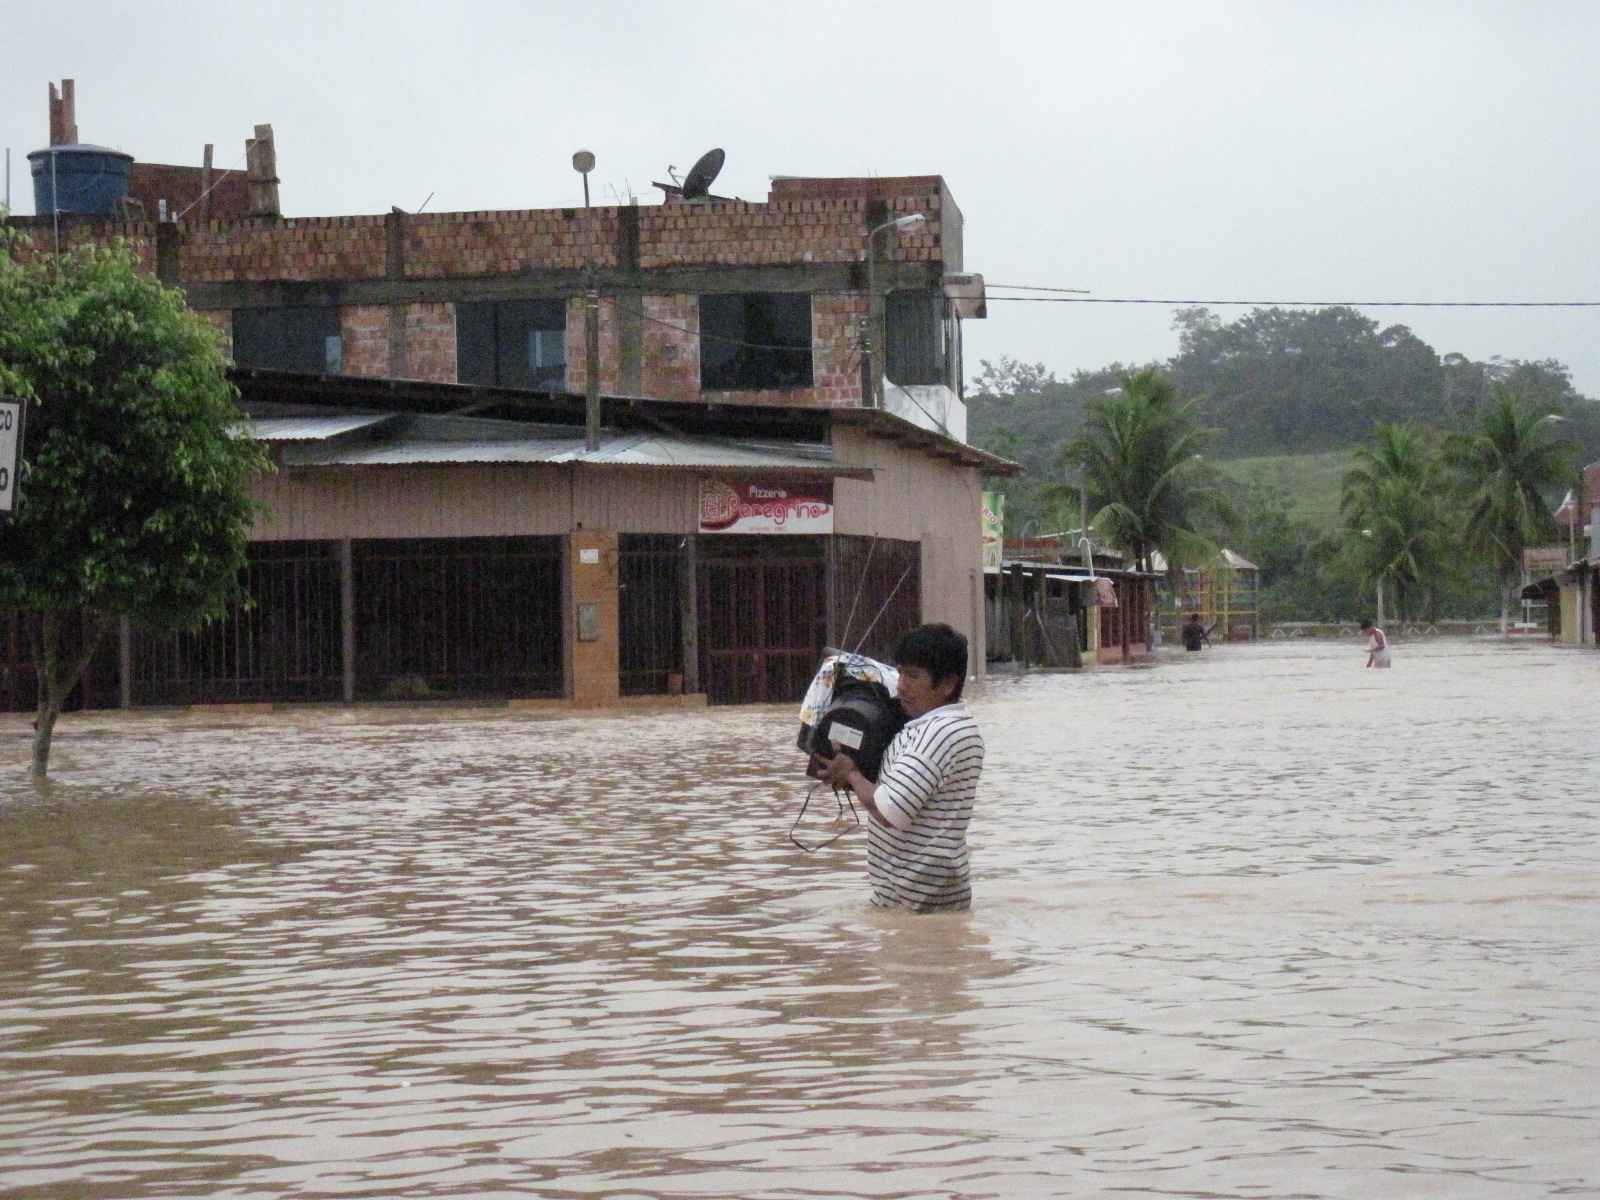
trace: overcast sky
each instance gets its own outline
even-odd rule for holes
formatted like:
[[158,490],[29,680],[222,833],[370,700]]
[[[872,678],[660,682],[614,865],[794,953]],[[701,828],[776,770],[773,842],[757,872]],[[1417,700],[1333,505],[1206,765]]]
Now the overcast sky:
[[[993,283],[1088,288],[1097,296],[1253,300],[1600,301],[1596,152],[1600,144],[1600,4],[1427,2],[1027,4],[607,0],[435,3],[221,5],[177,3],[135,6],[86,0],[7,7],[0,89],[0,145],[10,147],[13,209],[33,212],[27,153],[48,143],[47,83],[74,77],[81,140],[118,147],[143,161],[197,164],[209,140],[219,167],[242,166],[244,139],[258,121],[274,125],[285,215],[332,214],[541,207],[582,203],[571,152],[593,150],[595,202],[660,201],[651,183],[717,145],[728,155],[716,192],[761,201],[771,175],[944,175],[966,219],[966,267]],[[988,320],[967,323],[968,376],[1001,354],[1043,363],[1058,373],[1166,357],[1177,349],[1168,307],[990,301]],[[1600,397],[1600,310],[1369,309],[1380,324],[1405,323],[1441,353],[1562,360],[1583,392]]]

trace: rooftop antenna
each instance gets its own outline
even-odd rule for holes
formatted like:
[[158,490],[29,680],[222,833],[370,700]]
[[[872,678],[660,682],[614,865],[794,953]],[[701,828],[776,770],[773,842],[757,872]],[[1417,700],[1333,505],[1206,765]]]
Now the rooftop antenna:
[[723,167],[725,156],[723,149],[714,147],[701,156],[691,168],[682,185],[682,199],[686,201],[704,198],[708,195],[710,186]]
[[587,210],[590,206],[590,198],[588,176],[596,164],[596,157],[591,151],[581,149],[573,154],[572,159],[573,168],[583,177],[584,206]]

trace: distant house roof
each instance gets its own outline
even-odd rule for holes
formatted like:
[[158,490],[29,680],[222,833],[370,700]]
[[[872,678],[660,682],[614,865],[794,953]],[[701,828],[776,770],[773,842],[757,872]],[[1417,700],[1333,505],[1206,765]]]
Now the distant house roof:
[[[1259,570],[1257,565],[1232,550],[1225,548],[1220,551],[1218,558],[1225,566],[1234,570]],[[1166,560],[1159,551],[1151,551],[1151,564],[1154,571],[1163,573],[1168,569]],[[1187,568],[1192,571],[1198,568]]]

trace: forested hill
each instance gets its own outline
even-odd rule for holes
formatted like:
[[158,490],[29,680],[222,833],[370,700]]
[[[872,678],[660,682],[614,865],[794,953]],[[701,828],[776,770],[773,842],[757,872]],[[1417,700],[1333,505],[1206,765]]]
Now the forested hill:
[[[1583,462],[1600,460],[1600,404],[1574,391],[1566,367],[1557,361],[1471,360],[1457,354],[1441,355],[1404,325],[1384,326],[1349,307],[1314,310],[1257,309],[1227,324],[1206,308],[1178,309],[1179,351],[1171,360],[1154,364],[1168,373],[1183,397],[1201,397],[1200,418],[1218,434],[1206,453],[1217,458],[1324,452],[1354,446],[1370,437],[1377,422],[1411,422],[1444,430],[1463,429],[1499,382],[1568,417],[1562,432],[1582,445]],[[976,444],[1021,461],[1034,473],[1054,474],[1062,442],[1078,429],[1087,401],[1117,385],[1125,365],[1117,363],[1060,380],[1040,366],[1005,359],[984,364],[968,394],[970,435]]]

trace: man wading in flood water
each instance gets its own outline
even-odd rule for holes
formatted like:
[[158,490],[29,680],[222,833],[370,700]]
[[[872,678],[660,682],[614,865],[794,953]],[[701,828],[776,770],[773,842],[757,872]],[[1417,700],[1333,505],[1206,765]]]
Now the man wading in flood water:
[[848,787],[868,810],[868,871],[875,905],[924,912],[968,909],[972,900],[966,835],[985,754],[983,735],[960,699],[969,658],[966,638],[946,624],[931,624],[912,629],[899,640],[893,657],[899,674],[896,696],[909,721],[889,744],[876,785],[864,777],[848,754],[838,751],[823,763],[822,779],[837,787]]

